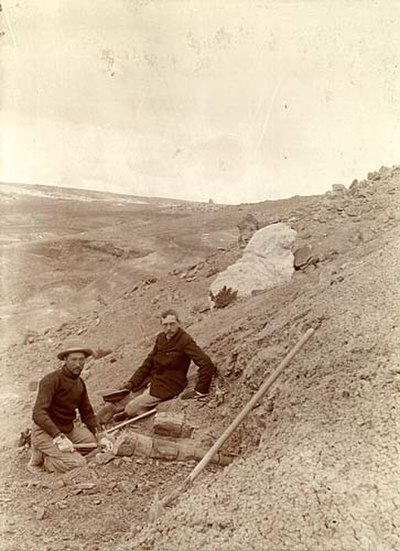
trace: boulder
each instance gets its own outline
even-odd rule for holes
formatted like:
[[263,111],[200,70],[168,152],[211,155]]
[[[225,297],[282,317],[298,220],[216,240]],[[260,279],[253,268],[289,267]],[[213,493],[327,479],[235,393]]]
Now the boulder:
[[238,292],[238,297],[251,296],[254,292],[273,288],[288,282],[291,278],[294,270],[293,265],[293,256],[291,249],[297,233],[284,223],[278,223],[263,228],[257,231],[250,240],[245,249],[242,258],[219,274],[210,286],[211,293],[215,296],[225,287]]

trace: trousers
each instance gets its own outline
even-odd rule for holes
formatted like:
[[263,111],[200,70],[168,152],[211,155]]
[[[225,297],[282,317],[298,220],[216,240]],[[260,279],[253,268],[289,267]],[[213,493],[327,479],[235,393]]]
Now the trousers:
[[[33,423],[31,439],[32,451],[32,459],[36,457],[36,463],[38,466],[38,457],[42,454],[42,458],[45,470],[49,472],[55,472],[64,473],[75,468],[86,465],[86,460],[78,451],[70,452],[61,452],[53,442],[53,438],[37,425]],[[96,439],[86,426],[74,426],[73,430],[65,435],[75,444],[95,443]]]
[[138,396],[134,398],[126,404],[125,409],[127,416],[131,418],[146,412],[154,407],[158,404],[164,400],[150,395],[150,390],[148,387],[143,393]]

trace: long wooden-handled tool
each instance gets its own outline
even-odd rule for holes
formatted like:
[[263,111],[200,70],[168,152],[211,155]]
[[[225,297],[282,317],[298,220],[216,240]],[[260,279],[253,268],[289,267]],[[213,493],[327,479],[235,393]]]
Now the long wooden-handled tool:
[[114,427],[111,428],[104,431],[106,434],[110,434],[132,423],[141,419],[149,416],[157,412],[156,408],[154,408],[142,414],[127,420]]
[[164,498],[159,500],[157,493],[149,512],[149,520],[152,522],[156,520],[163,511],[165,506],[169,504],[173,501],[189,487],[213,457],[253,408],[280,375],[303,346],[314,333],[316,330],[310,327],[300,340],[263,384],[229,426],[217,440],[203,458],[186,478],[181,485]]
[[73,446],[75,450],[86,450],[86,449],[90,450],[94,449],[98,447],[98,444],[93,442],[94,443],[89,442],[87,443],[79,443],[75,444],[74,442]]

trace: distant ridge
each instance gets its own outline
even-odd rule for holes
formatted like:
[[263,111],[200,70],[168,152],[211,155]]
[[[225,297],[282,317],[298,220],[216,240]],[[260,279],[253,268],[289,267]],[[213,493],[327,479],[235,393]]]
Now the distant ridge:
[[64,199],[109,201],[150,204],[169,204],[174,205],[191,203],[195,204],[199,204],[200,202],[161,197],[147,197],[129,194],[125,194],[80,188],[56,186],[39,184],[32,184],[16,183],[0,182],[0,193],[12,193],[20,195],[38,195],[47,197]]

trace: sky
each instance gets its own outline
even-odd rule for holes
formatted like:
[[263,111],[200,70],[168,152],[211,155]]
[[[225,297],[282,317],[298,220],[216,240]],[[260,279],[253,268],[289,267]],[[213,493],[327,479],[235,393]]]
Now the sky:
[[96,189],[120,193],[228,203],[255,202],[292,196],[323,193],[339,182],[348,186],[354,178],[363,179],[370,171],[400,163],[400,3],[392,1],[360,1],[154,0],[5,0],[0,15],[0,140],[0,181]]

